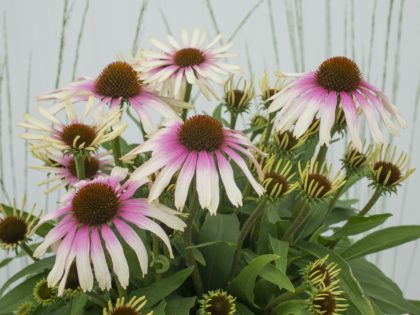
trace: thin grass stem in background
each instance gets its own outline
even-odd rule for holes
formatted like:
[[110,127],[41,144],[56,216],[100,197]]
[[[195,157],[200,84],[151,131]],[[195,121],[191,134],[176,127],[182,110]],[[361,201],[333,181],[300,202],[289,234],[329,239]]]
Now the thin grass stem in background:
[[[30,111],[29,105],[30,105],[31,86],[32,64],[32,54],[30,54],[28,60],[27,75],[26,86],[25,107],[25,113],[29,113]],[[25,154],[24,159],[24,193],[28,192],[28,162],[29,150],[28,141],[24,141],[24,150]]]
[[273,11],[272,2],[271,0],[267,0],[267,5],[269,16],[270,25],[272,37],[273,45],[275,56],[275,61],[277,69],[281,68],[280,67],[279,60],[279,52],[278,47],[276,30],[274,22]]
[[8,38],[7,21],[6,14],[4,11],[3,16],[3,24],[4,46],[4,75],[6,90],[8,123],[9,151],[10,165],[12,192],[13,195],[16,195],[16,178],[14,146],[14,131],[14,123],[12,107],[11,85],[10,72],[9,55]]
[[332,32],[331,25],[331,0],[326,0],[325,4],[326,20],[325,18],[326,24],[325,23],[326,27],[325,29],[326,35],[326,45],[325,50],[326,48],[326,53],[325,57],[328,58],[331,56],[331,30]]
[[392,18],[394,0],[390,0],[388,13],[387,20],[386,33],[386,37],[384,51],[384,59],[383,68],[382,81],[381,90],[384,91],[385,89],[387,77],[387,67],[388,63],[389,47],[389,41],[391,28]]
[[171,30],[170,25],[166,16],[163,10],[159,4],[159,10],[162,20],[163,20],[166,32],[170,35],[172,35],[172,31]]
[[136,27],[135,34],[132,47],[132,54],[135,56],[137,52],[138,48],[138,44],[141,27],[144,19],[144,15],[147,9],[148,4],[148,0],[143,0],[142,4],[140,9]]
[[374,45],[375,36],[376,16],[377,0],[374,0],[371,17],[371,28],[369,46],[368,58],[367,69],[367,78],[369,81],[371,73],[372,57],[372,53]]
[[347,56],[348,54],[348,0],[346,0],[344,4],[344,20],[343,18],[344,24],[344,31],[343,35],[344,45],[344,56]]
[[229,36],[228,42],[231,42],[238,33],[246,23],[252,15],[254,13],[255,13],[257,8],[261,5],[264,0],[259,0],[248,12],[241,21],[236,28],[230,37]]
[[351,55],[353,60],[356,60],[356,52],[355,48],[356,44],[355,31],[355,4],[354,0],[351,0],[350,7],[350,22],[351,40]]
[[81,23],[78,35],[76,48],[75,53],[75,57],[73,65],[72,79],[70,80],[74,81],[75,77],[76,77],[77,67],[79,59],[79,55],[81,43],[84,32],[85,25],[88,11],[89,9],[90,0],[86,0]]
[[398,21],[397,36],[396,47],[396,51],[394,63],[393,85],[392,88],[392,100],[395,102],[398,97],[399,82],[400,74],[400,54],[401,48],[402,28],[404,12],[404,4],[407,2],[403,0],[400,0],[400,4]]
[[245,41],[245,51],[247,62],[249,73],[250,77],[252,78],[254,77],[254,73],[251,60],[250,55],[249,47],[247,41]]
[[296,38],[294,30],[294,16],[291,7],[291,5],[289,0],[285,0],[284,2],[286,17],[287,25],[287,29],[289,37],[290,45],[292,52],[292,59],[294,67],[294,71],[298,71],[299,69],[297,57]]
[[[2,192],[0,200],[1,202],[3,199],[3,195],[6,196],[6,195],[3,178],[4,178],[3,157],[3,135],[1,125],[0,126],[0,180],[1,192]],[[3,78],[4,64],[2,59],[0,59],[0,124],[2,121],[2,112],[3,114],[2,105],[2,98],[3,82]]]
[[210,0],[206,0],[206,3],[209,14],[214,28],[217,34],[220,34],[221,32],[216,19],[213,8],[211,4]]
[[303,72],[305,68],[304,53],[304,44],[303,23],[303,17],[302,0],[297,0],[295,3],[296,24],[297,28],[298,39],[300,56],[300,72]]

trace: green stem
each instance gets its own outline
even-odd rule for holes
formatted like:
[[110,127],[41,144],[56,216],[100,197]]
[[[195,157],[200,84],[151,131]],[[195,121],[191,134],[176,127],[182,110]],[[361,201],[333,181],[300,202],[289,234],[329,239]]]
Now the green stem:
[[85,155],[83,154],[75,154],[73,158],[74,158],[75,165],[76,169],[77,176],[79,180],[83,180],[85,177]]
[[198,195],[196,189],[194,189],[189,208],[189,215],[186,221],[186,226],[185,230],[183,234],[183,239],[186,257],[186,262],[187,266],[193,266],[194,268],[192,275],[192,278],[196,292],[197,296],[201,296],[204,292],[204,290],[201,277],[199,272],[198,267],[193,255],[193,248],[190,247],[193,246],[192,239],[192,234],[194,219],[199,209]]
[[272,300],[265,308],[265,310],[269,310],[275,308],[277,305],[289,300],[293,299],[301,294],[305,292],[306,288],[305,286],[301,286],[297,288],[296,288],[294,292],[288,292],[281,295]]
[[268,143],[271,135],[272,127],[273,129],[274,118],[275,114],[274,113],[270,113],[268,119],[268,127],[267,125],[264,141],[264,145],[265,147]]
[[126,113],[127,111],[127,114],[134,123],[139,129],[141,133],[143,141],[145,141],[145,134],[146,134],[142,125],[139,121],[137,117],[136,118],[130,110],[130,106],[127,106]]
[[37,261],[38,259],[34,257],[33,256],[33,252],[31,248],[24,242],[22,242],[19,244],[20,246],[33,261]]
[[262,213],[263,213],[264,207],[266,200],[264,197],[259,203],[252,213],[250,215],[245,222],[240,232],[237,243],[235,252],[232,261],[232,263],[229,276],[229,282],[232,280],[235,275],[237,262],[242,248],[242,246],[249,232],[254,224]]
[[300,226],[301,226],[307,217],[310,209],[304,201],[303,205],[299,211],[296,216],[292,221],[290,226],[288,228],[283,236],[282,240],[292,242],[293,237],[296,232]]
[[324,163],[328,149],[328,146],[325,144],[323,144],[320,148],[316,159],[319,163],[319,165],[322,165]]
[[102,307],[106,307],[107,306],[107,302],[102,296],[97,293],[93,291],[88,291],[83,293],[84,294],[89,297],[92,302]]
[[[159,256],[159,241],[158,237],[154,234],[152,234],[152,240],[153,254],[155,258]],[[155,279],[156,281],[160,280],[161,276],[160,273],[156,272],[158,268],[158,266],[156,263],[155,268]]]
[[230,129],[235,129],[236,124],[238,116],[238,114],[233,112],[231,112],[230,128],[229,126]]
[[117,288],[118,296],[121,297],[125,297],[127,296],[127,292],[126,291],[121,285],[117,276],[115,276],[115,280]]
[[[192,86],[191,84],[187,82],[186,87],[186,88],[184,96],[184,102],[188,103],[190,100],[192,88]],[[188,109],[184,108],[182,114],[182,119],[184,122],[187,118],[188,113]]]
[[113,157],[114,157],[115,164],[116,166],[123,167],[123,164],[121,160],[120,159],[122,155],[121,152],[120,142],[120,138],[119,136],[117,137],[111,141]]
[[374,193],[370,199],[364,207],[359,213],[358,216],[365,216],[370,210],[378,200],[381,195],[381,191],[378,187],[378,189],[376,189]]

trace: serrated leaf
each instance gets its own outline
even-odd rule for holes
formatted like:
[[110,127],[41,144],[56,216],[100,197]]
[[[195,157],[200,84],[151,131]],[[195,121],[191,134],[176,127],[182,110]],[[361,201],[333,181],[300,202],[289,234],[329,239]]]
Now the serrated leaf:
[[415,225],[407,226],[400,226],[385,228],[370,234],[357,241],[340,254],[345,259],[349,260],[361,257],[403,244],[420,238],[420,226]]
[[238,275],[231,282],[229,287],[231,292],[236,296],[242,300],[250,303],[254,306],[254,289],[256,280],[258,276],[269,263],[279,258],[279,255],[270,254],[259,256],[250,261],[248,265],[244,267]]

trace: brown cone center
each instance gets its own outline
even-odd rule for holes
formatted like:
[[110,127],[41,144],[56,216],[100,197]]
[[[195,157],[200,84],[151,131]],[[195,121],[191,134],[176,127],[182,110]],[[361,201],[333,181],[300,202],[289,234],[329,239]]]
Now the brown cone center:
[[342,92],[350,92],[355,91],[358,87],[362,79],[360,70],[359,69],[355,62],[345,57],[334,57],[326,60],[321,64],[316,72],[316,79],[317,83],[329,91]]
[[205,57],[203,53],[199,49],[193,48],[183,48],[185,49],[178,50],[175,54],[174,61],[176,65],[183,67],[198,65],[204,62],[205,61]]
[[74,123],[64,127],[61,133],[62,141],[72,148],[75,149],[80,147],[83,143],[83,147],[87,147],[91,145],[95,139],[97,134],[94,128],[90,126],[84,124],[78,123]]

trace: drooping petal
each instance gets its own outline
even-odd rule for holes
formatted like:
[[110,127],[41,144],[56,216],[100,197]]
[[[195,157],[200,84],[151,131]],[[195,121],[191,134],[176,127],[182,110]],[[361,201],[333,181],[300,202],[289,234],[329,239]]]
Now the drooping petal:
[[100,288],[102,290],[110,290],[112,286],[111,281],[111,277],[106,260],[98,230],[95,226],[91,233],[91,253],[92,263],[94,267],[94,272]]

